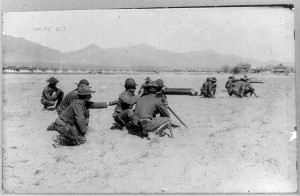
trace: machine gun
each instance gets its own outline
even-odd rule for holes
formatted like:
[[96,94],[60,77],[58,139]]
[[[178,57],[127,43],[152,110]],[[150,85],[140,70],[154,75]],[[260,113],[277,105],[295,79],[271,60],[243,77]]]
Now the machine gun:
[[167,95],[185,95],[196,96],[198,93],[192,88],[165,88],[163,91],[164,94]]

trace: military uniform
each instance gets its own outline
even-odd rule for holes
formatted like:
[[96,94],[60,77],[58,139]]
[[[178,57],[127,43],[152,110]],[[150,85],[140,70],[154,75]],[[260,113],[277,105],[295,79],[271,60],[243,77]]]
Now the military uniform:
[[240,80],[236,82],[235,83],[235,84],[233,88],[232,87],[231,95],[233,94],[237,96],[238,97],[242,98],[245,90],[245,82]]
[[133,107],[137,102],[140,97],[139,95],[135,95],[134,92],[136,88],[136,84],[134,79],[130,78],[129,78],[125,80],[125,85],[124,85],[126,89],[123,93],[120,94],[118,99],[119,103],[117,105],[113,114],[113,117],[116,123],[118,123],[121,127],[121,129],[127,124],[131,121],[133,120],[134,114]]
[[44,88],[42,94],[41,98],[41,102],[44,106],[44,110],[45,109],[50,106],[54,106],[56,101],[57,101],[55,108],[56,106],[57,108],[60,104],[64,96],[64,95],[63,91],[56,87],[55,84],[59,82],[56,78],[52,77],[46,81],[50,84]]
[[158,88],[158,92],[156,93],[156,97],[161,100],[164,104],[164,105],[168,105],[167,97],[166,96],[163,91],[164,91],[163,89],[165,86],[163,80],[159,79],[156,80],[156,81]]
[[[76,83],[78,86],[78,88],[76,89],[73,90],[64,97],[60,105],[57,110],[58,114],[59,114],[63,111],[71,104],[73,100],[78,99],[78,89],[84,85],[89,86],[89,82],[85,79],[83,79],[78,82],[80,83]],[[90,114],[88,109],[85,114],[84,114],[88,125],[88,121]]]
[[249,81],[249,78],[245,75],[243,79],[245,83],[245,89],[243,93],[243,97],[244,95],[246,98],[247,94],[249,94],[249,92],[251,97],[254,91],[254,89]]
[[[171,123],[170,115],[167,108],[163,102],[159,99],[157,99],[156,94],[149,93],[149,94],[144,96],[139,99],[136,105],[135,110],[135,116],[140,120],[142,128],[143,128],[144,132],[145,133],[154,131],[165,124],[166,124],[170,125]],[[157,86],[156,82],[150,82],[153,83],[148,86],[152,86],[156,85]],[[160,114],[160,116],[156,118],[156,114]]]
[[[86,119],[84,115],[88,109],[96,109],[107,108],[108,105],[113,105],[116,102],[111,102],[107,105],[107,102],[93,102],[79,97],[79,99],[73,100],[71,104],[67,108],[61,112],[59,116],[47,129],[49,131],[56,130],[60,134],[58,137],[57,142],[61,145],[71,146],[78,145],[82,144],[86,142],[85,134],[88,128],[86,124]],[[90,90],[88,86],[82,89],[79,89],[77,93],[80,95],[89,95],[94,92]]]
[[138,92],[140,94],[142,90],[143,88],[144,90],[144,94],[147,94],[147,90],[146,92],[144,88],[151,82],[151,81],[150,77],[148,77],[144,80],[146,80],[141,86]]
[[212,95],[215,96],[216,92],[217,85],[216,82],[217,81],[215,77],[213,77],[211,78],[212,86]]
[[203,95],[203,97],[210,98],[214,97],[212,90],[213,92],[213,83],[212,83],[210,78],[207,78],[207,81],[203,83],[203,84],[200,90],[201,92],[200,96],[201,95]]

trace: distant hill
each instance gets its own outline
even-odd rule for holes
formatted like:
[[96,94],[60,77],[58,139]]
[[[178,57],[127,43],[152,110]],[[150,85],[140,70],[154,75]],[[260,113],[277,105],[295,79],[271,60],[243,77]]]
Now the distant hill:
[[141,44],[128,47],[103,49],[98,46],[93,44],[79,50],[64,53],[21,38],[17,38],[7,35],[3,35],[3,55],[4,63],[8,65],[21,63],[45,66],[56,68],[60,67],[65,68],[73,68],[96,69],[108,67],[129,68],[158,69],[156,70],[167,69],[200,69],[219,68],[225,65],[234,66],[239,63],[244,62],[250,63],[254,67],[272,64],[276,65],[280,63],[290,66],[295,64],[291,62],[284,62],[272,61],[262,62],[254,59],[241,57],[233,55],[222,55],[210,50],[179,53],[170,52],[166,50],[162,50],[146,44]]

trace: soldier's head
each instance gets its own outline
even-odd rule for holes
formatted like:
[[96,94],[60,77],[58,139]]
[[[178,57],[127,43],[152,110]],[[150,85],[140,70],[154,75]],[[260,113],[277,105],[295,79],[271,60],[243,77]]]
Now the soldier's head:
[[158,91],[162,90],[165,86],[163,80],[161,79],[157,79],[156,82],[158,87]]
[[232,82],[236,82],[237,81],[235,77],[233,76],[232,75],[231,80]]
[[206,81],[208,82],[211,81],[211,77],[207,77]]
[[157,85],[156,81],[154,81],[150,82],[147,86],[144,87],[147,91],[149,94],[155,94],[156,93],[158,89],[158,85]]
[[128,90],[132,93],[134,93],[137,85],[135,82],[135,80],[131,78],[129,78],[125,80],[125,85],[124,85],[126,90]]
[[228,76],[230,77],[227,79],[231,80],[232,78],[233,77],[235,76]]
[[244,77],[244,81],[248,81],[249,79],[250,78],[246,75],[244,75],[243,79]]
[[59,80],[55,79],[57,78],[51,77],[47,80],[45,81],[49,83],[49,86],[54,87],[58,84],[56,83],[59,83]]
[[146,77],[145,82],[146,80],[146,84],[149,84],[151,81],[150,77]]
[[211,82],[216,83],[217,80],[216,77],[211,77]]
[[77,94],[80,100],[81,99],[86,100],[90,100],[92,97],[92,95],[90,95],[96,91],[92,91],[89,86],[85,85],[80,85],[78,89]]
[[74,83],[77,84],[77,88],[78,88],[82,85],[84,85],[89,86],[89,82],[85,79],[83,79],[78,82],[80,83]]

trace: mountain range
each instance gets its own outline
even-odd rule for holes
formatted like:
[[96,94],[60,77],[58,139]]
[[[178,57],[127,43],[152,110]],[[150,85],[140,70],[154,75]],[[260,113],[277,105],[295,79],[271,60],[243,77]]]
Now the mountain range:
[[225,55],[219,54],[212,50],[186,52],[184,53],[177,53],[155,48],[147,44],[142,44],[126,47],[104,49],[94,44],[92,44],[80,50],[68,52],[63,52],[43,46],[37,43],[26,40],[23,38],[17,38],[7,35],[3,35],[2,43],[3,53],[3,59],[4,65],[28,65],[44,67],[71,69],[77,68],[86,69],[100,69],[109,67],[113,67],[123,69],[127,68],[131,69],[135,69],[139,68],[151,70],[162,70],[166,69],[173,70],[175,69],[180,70],[195,69],[193,70],[210,69],[219,69],[224,65],[234,66],[240,63],[250,63],[254,67],[266,66],[271,64],[276,65],[281,63],[287,66],[294,66],[294,62],[285,63],[272,60],[263,62],[250,58],[246,58],[234,55]]

